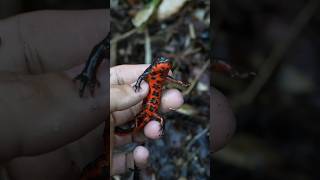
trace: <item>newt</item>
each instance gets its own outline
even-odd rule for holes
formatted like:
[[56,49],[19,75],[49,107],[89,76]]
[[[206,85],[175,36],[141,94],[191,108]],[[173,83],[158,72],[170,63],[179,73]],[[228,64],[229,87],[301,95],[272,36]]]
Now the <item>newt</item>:
[[80,81],[79,97],[80,96],[82,98],[87,85],[92,96],[94,95],[94,91],[96,86],[100,87],[100,84],[96,77],[98,68],[104,59],[106,59],[107,55],[110,50],[110,34],[108,34],[103,40],[96,45],[94,47],[91,52],[84,68],[80,74],[73,79],[73,81]]
[[161,56],[154,60],[150,66],[140,75],[137,81],[134,86],[134,90],[137,91],[141,88],[140,86],[143,79],[147,82],[149,86],[149,91],[147,96],[143,99],[142,108],[141,112],[136,116],[134,121],[127,122],[127,128],[115,127],[115,135],[123,136],[127,135],[131,133],[135,134],[143,129],[147,123],[153,119],[159,122],[161,127],[161,133],[163,136],[164,126],[164,121],[163,117],[159,113],[159,109],[160,105],[163,86],[166,82],[170,82],[183,86],[187,87],[189,85],[175,79],[169,75],[169,71],[173,69],[173,62],[171,59]]
[[[145,126],[149,122],[153,119],[157,120],[160,124],[161,128],[160,127],[161,135],[163,135],[165,126],[163,117],[159,113],[159,109],[160,105],[163,86],[166,82],[174,83],[186,87],[190,85],[185,83],[184,83],[175,79],[169,75],[169,71],[173,69],[173,63],[171,59],[161,56],[154,60],[150,66],[140,75],[137,81],[134,86],[135,92],[139,91],[141,83],[144,79],[148,83],[149,87],[149,91],[147,95],[143,100],[142,105],[142,109],[139,114],[135,117],[134,121],[129,121],[126,125],[127,128],[115,127],[115,134],[119,136],[124,136],[132,133],[135,134],[141,131]],[[133,177],[134,180],[139,180],[139,170],[135,164],[133,171],[134,174]]]

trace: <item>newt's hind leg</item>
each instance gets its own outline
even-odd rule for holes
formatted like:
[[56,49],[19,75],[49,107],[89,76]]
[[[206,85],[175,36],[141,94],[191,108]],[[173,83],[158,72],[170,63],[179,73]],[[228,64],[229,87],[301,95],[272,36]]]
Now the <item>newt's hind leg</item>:
[[154,112],[153,116],[160,124],[161,129],[160,127],[161,134],[159,135],[163,136],[164,135],[165,125],[163,117],[162,118],[159,114],[155,113]]

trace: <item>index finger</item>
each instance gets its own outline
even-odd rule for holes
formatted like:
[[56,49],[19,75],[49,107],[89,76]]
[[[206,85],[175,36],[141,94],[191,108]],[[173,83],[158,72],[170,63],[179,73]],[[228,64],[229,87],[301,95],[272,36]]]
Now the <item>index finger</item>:
[[140,64],[142,65],[121,65],[113,67],[110,70],[110,85],[117,85],[130,84],[135,82],[138,78],[145,70],[149,65],[145,64]]

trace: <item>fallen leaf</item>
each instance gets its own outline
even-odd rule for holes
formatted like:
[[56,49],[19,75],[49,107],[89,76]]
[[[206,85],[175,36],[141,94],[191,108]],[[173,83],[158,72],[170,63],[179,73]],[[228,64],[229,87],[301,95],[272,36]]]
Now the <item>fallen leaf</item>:
[[157,13],[157,17],[160,21],[168,18],[177,13],[183,6],[188,0],[163,0],[158,9]]
[[132,20],[133,25],[138,28],[147,23],[147,22],[152,16],[155,11],[156,8],[160,1],[158,0],[153,0],[135,15],[135,16]]

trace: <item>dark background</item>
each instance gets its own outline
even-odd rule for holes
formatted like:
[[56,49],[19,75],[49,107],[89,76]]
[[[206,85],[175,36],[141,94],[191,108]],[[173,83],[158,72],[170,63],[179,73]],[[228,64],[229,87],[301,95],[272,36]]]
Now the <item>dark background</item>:
[[[319,83],[319,30],[320,12],[318,1],[292,0],[215,0],[211,11],[213,15],[211,25],[213,29],[212,38],[213,46],[211,50],[215,59],[223,60],[233,65],[235,69],[243,73],[256,72],[256,76],[243,79],[219,73],[213,73],[213,85],[223,92],[229,99],[237,119],[237,130],[231,142],[221,151],[214,155],[213,174],[214,179],[230,180],[235,179],[273,179],[277,180],[288,179],[292,180],[313,179],[319,179],[319,147],[320,123],[319,112],[320,108]],[[307,6],[308,10],[302,10]]]
[[[151,154],[150,160],[151,166],[142,173],[142,177],[152,179],[153,175],[160,179],[208,179],[210,175],[209,170],[210,162],[208,158],[210,152],[208,132],[210,99],[209,96],[209,71],[205,71],[201,72],[201,68],[209,61],[209,24],[205,22],[209,16],[210,12],[210,0],[198,0],[189,2],[180,10],[178,14],[165,21],[159,22],[154,22],[149,25],[149,31],[152,42],[152,56],[155,57],[158,55],[165,54],[177,62],[177,68],[174,73],[175,78],[187,82],[199,81],[202,85],[202,89],[196,86],[185,98],[186,107],[184,108],[185,114],[176,112],[166,114],[166,130],[164,138],[156,141],[150,141],[145,145],[149,147]],[[4,0],[0,0],[0,18],[6,18],[21,13],[39,10],[54,9],[65,10],[76,9],[92,9],[109,7],[109,1],[101,0]],[[117,48],[118,57],[115,64],[120,64],[137,63],[142,64],[145,55],[144,46],[144,37],[143,33],[138,33],[125,41],[118,43]],[[123,1],[119,0],[118,7],[113,9],[112,14],[112,25],[111,33],[112,35],[125,33],[133,28],[131,21],[133,14],[143,7],[144,3],[149,2],[141,0],[134,6],[128,5],[129,0]],[[191,23],[197,32],[195,40],[190,38],[190,33],[188,28]],[[205,13],[204,19],[198,19],[193,16],[196,11],[200,11]],[[197,81],[195,77],[199,74],[204,74]],[[131,173],[121,178],[127,180]],[[120,52],[133,52],[131,53],[122,53]],[[132,48],[132,51],[125,51]],[[189,149],[184,148],[188,145]]]
[[[214,57],[230,62],[239,72],[258,72],[257,76],[253,78],[239,79],[215,73],[213,78],[215,86],[229,97],[237,118],[237,131],[232,141],[226,148],[215,155],[213,167],[214,171],[213,178],[218,179],[298,179],[318,179],[319,145],[320,124],[318,112],[320,107],[319,86],[319,34],[320,30],[319,23],[320,18],[319,9],[311,14],[311,18],[308,24],[304,25],[302,31],[289,42],[290,45],[280,52],[281,58],[271,58],[273,54],[297,26],[293,25],[302,10],[310,1],[298,0],[291,1],[287,0],[214,0],[211,12],[215,15],[211,19],[211,25],[214,29],[211,38],[213,43],[212,50]],[[43,9],[93,9],[109,6],[109,2],[100,0],[9,0],[0,0],[0,19],[19,13]],[[259,71],[268,65],[264,62],[277,62],[274,69],[265,68],[272,76],[264,82],[262,88],[252,101],[246,102],[240,101],[238,97],[246,97],[247,88],[253,83],[254,78],[259,78]]]

